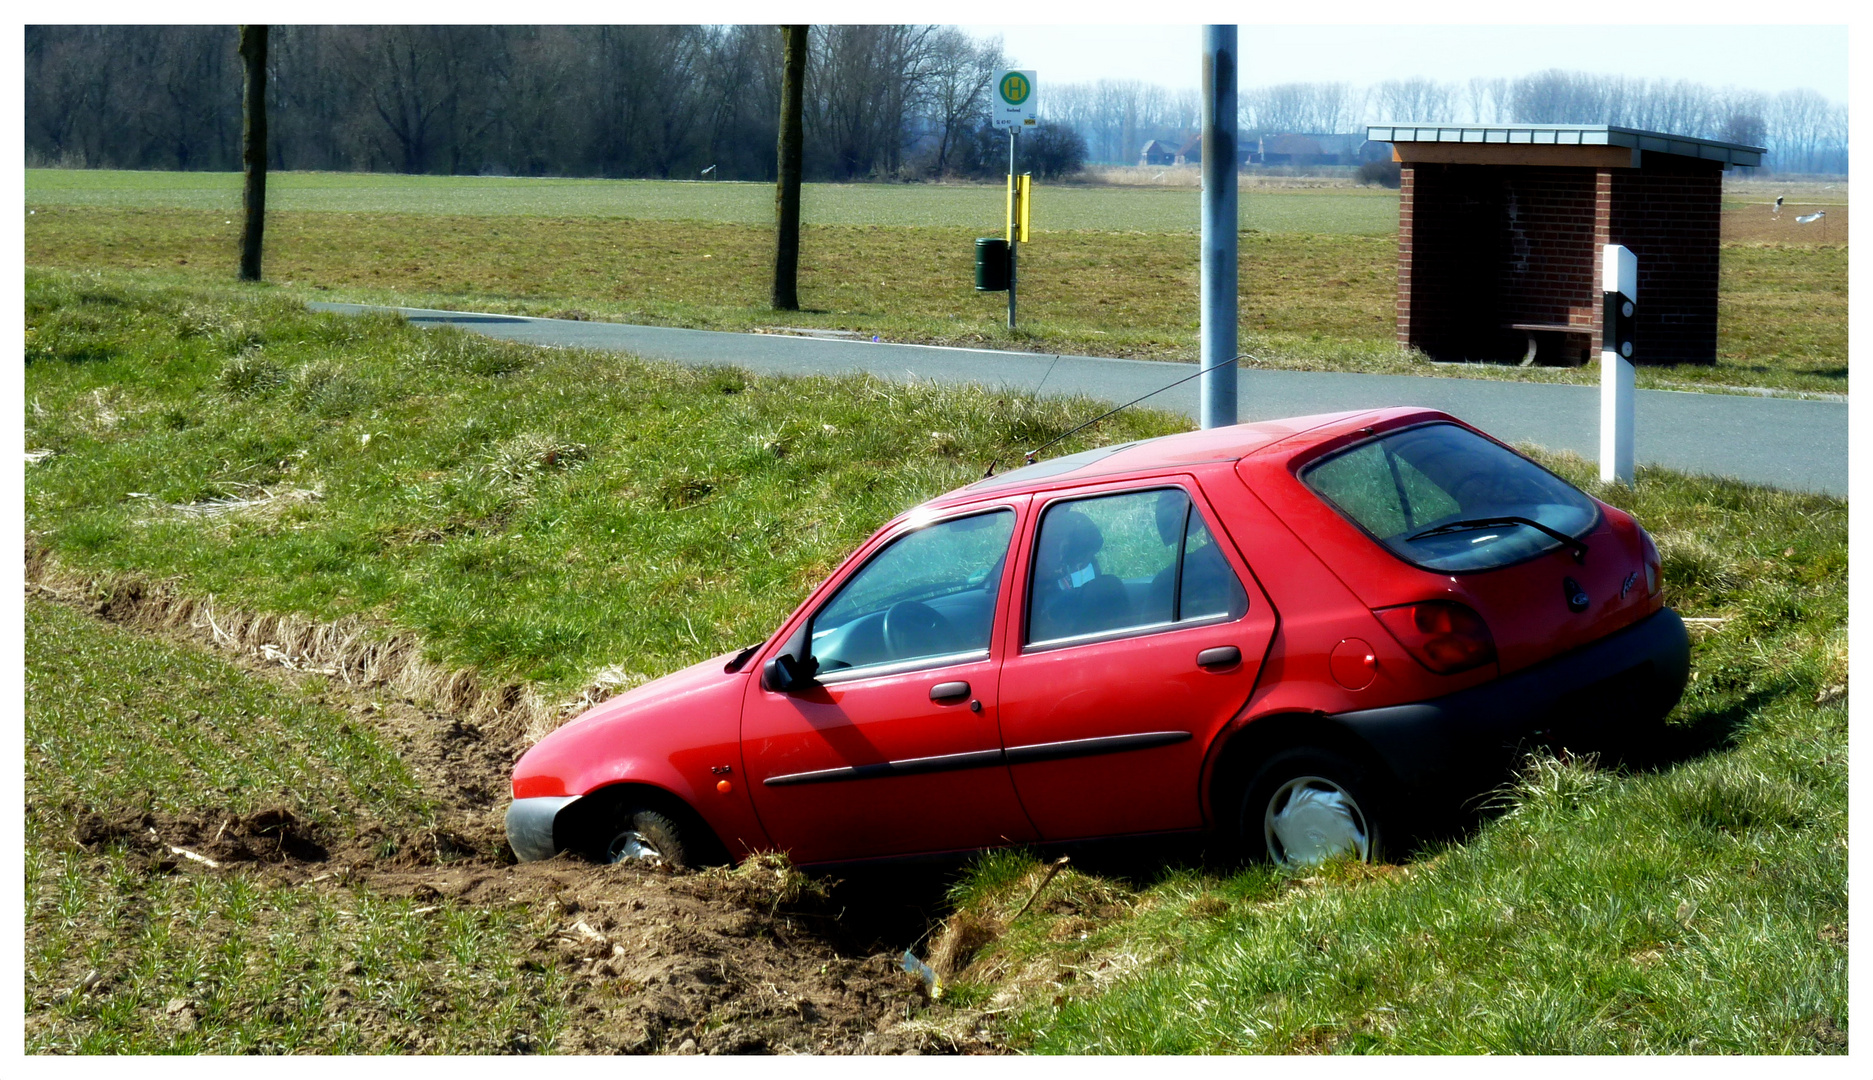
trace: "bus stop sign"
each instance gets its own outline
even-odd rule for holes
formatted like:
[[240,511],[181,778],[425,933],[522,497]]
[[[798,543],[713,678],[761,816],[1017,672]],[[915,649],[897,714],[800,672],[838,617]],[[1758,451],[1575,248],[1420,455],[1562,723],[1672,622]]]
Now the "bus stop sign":
[[992,105],[992,122],[995,127],[1011,129],[1036,126],[1037,122],[1035,107],[1035,70],[1009,70],[1001,73],[996,85],[996,95]]

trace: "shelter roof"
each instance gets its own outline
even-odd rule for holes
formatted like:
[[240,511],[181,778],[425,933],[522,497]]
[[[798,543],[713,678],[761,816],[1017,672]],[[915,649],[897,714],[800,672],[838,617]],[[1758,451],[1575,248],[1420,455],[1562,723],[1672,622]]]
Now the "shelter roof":
[[1489,145],[1613,147],[1718,161],[1727,166],[1759,166],[1766,148],[1709,139],[1609,125],[1555,125],[1531,124],[1483,125],[1398,123],[1369,126],[1368,139],[1393,143],[1440,143]]

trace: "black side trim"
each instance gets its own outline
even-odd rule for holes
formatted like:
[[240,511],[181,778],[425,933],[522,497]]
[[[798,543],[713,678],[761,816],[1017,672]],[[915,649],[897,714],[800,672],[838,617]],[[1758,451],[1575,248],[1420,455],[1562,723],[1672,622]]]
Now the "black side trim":
[[844,767],[768,777],[763,782],[765,786],[778,786],[858,780],[975,768],[1002,764],[1003,751],[996,749]]
[[1028,745],[1008,748],[1006,758],[1011,765],[1084,756],[1090,756],[1128,751],[1184,742],[1192,737],[1188,731],[1161,731]]
[[1192,737],[1188,731],[1164,731],[1026,745],[1013,748],[968,752],[772,776],[763,781],[764,787],[860,780],[1033,762],[1122,752],[1184,742]]

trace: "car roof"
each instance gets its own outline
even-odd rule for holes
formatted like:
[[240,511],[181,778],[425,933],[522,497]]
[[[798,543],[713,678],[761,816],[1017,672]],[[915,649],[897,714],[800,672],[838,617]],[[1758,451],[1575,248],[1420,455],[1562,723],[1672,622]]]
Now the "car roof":
[[[1317,414],[1226,426],[1100,447],[1042,461],[997,474],[932,499],[926,506],[950,505],[990,496],[1010,495],[1096,478],[1113,478],[1205,463],[1231,462],[1281,443],[1297,449],[1328,439],[1346,430],[1414,414],[1440,418],[1442,413],[1422,408],[1393,408]],[[1294,445],[1297,436],[1314,435]]]

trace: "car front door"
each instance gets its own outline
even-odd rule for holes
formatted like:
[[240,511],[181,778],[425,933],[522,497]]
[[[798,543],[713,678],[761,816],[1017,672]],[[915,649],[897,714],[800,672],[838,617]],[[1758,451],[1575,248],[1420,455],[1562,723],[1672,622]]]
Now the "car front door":
[[881,546],[822,603],[781,648],[809,649],[817,669],[810,683],[785,691],[772,689],[767,678],[752,679],[743,714],[743,761],[755,807],[771,839],[802,863],[973,848],[1032,840],[1036,836],[1017,799],[1001,749],[997,685],[1004,611],[1013,591],[1006,569],[1020,517],[1017,506],[1005,506],[907,527]]
[[1017,792],[1044,840],[1200,828],[1199,775],[1210,736],[1237,713],[1250,695],[1276,623],[1269,603],[1188,480],[1180,478],[1143,487],[1069,493],[1035,505],[1034,537],[1024,559],[1025,596],[1007,620],[1012,639],[1001,682],[1003,736]]

